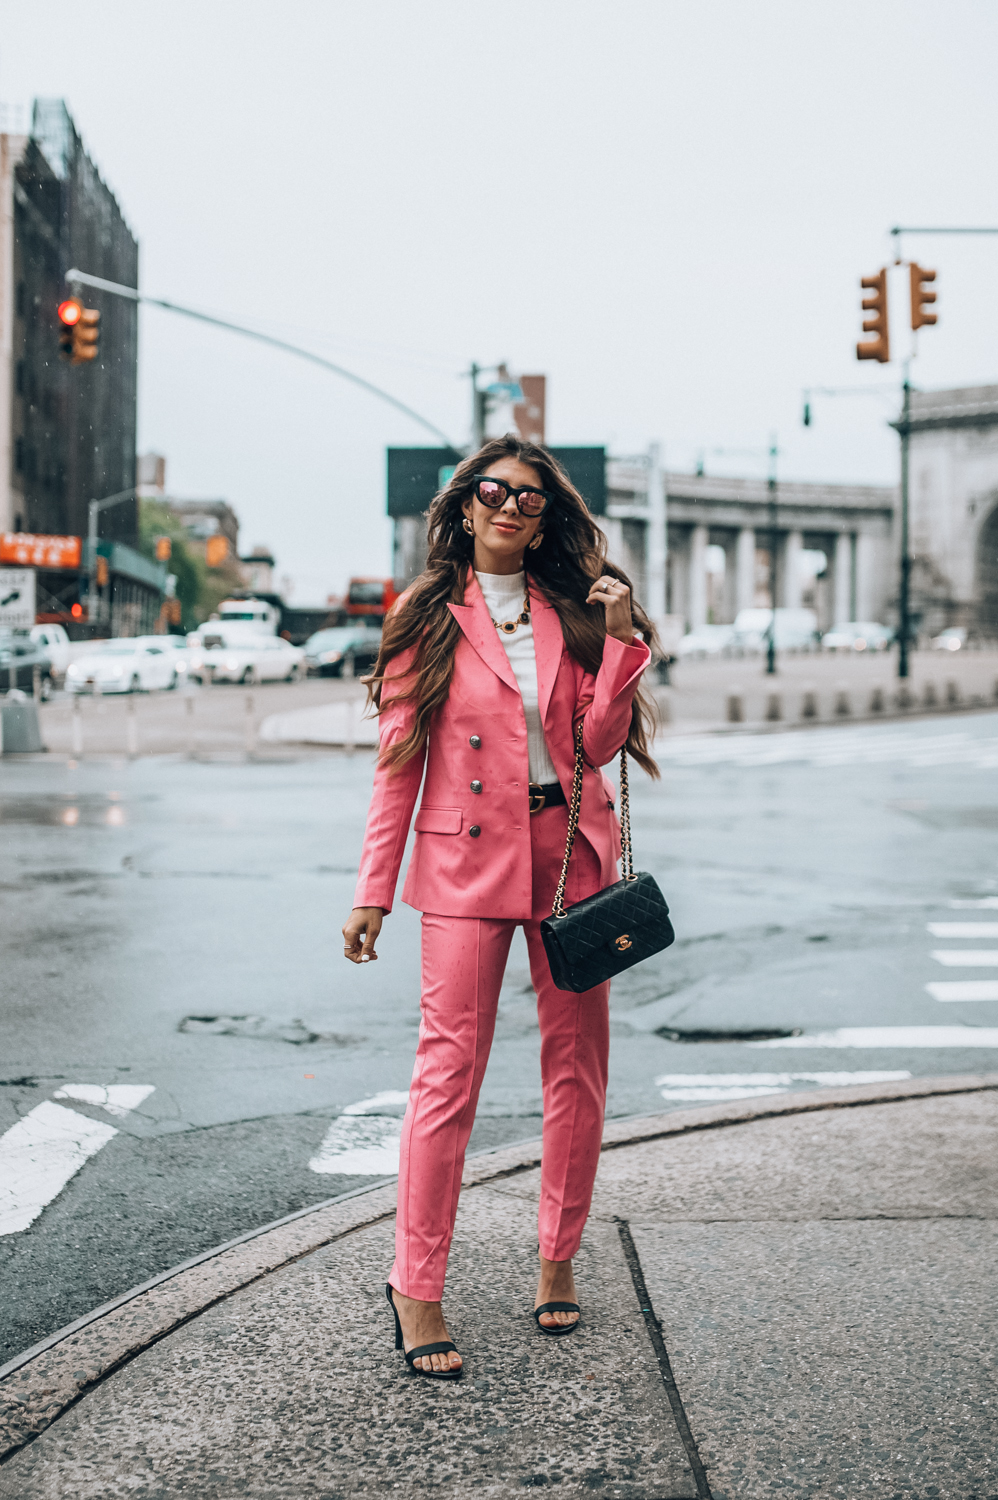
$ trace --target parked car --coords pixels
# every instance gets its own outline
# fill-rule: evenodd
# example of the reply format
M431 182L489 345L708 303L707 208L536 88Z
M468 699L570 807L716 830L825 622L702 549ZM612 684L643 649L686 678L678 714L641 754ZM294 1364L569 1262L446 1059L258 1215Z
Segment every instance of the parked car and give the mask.
M381 629L353 625L320 630L310 637L304 648L308 671L317 675L343 676L345 666L348 674L359 675L372 669L378 657L381 641Z
M65 688L70 693L100 692L104 693L146 691L175 687L179 676L174 652L163 646L159 637L113 639L96 644L92 650L71 663L66 671Z
M735 627L730 624L705 624L688 632L681 638L677 649L679 657L717 656L727 653L735 638Z
M778 650L811 649L818 642L817 617L811 609L777 608L775 612L775 645ZM760 651L766 648L773 612L768 608L747 608L739 611L734 621L735 645L749 651Z
M178 683L184 680L190 673L192 654L187 645L187 638L181 635L163 634L136 637L135 639L145 645L158 647L170 654L176 670Z
M894 638L894 630L876 622L847 622L834 625L822 638L822 647L827 650L880 651L888 649Z
M53 677L62 679L73 657L80 654L78 647L74 650L64 626L57 623L47 623L33 626L29 633L30 639L37 644L49 660Z
M967 644L967 630L962 627L951 627L944 630L930 641L933 649L954 652L965 648Z
M51 662L45 650L27 634L22 635L11 631L0 632L0 693L16 689L33 691L35 668L39 670L41 698L46 701L51 695L53 684Z
M278 680L297 681L305 672L305 654L303 649L292 645L281 637L262 635L254 639L224 645L204 650L200 670L203 675L209 675L213 682L224 681L246 683Z

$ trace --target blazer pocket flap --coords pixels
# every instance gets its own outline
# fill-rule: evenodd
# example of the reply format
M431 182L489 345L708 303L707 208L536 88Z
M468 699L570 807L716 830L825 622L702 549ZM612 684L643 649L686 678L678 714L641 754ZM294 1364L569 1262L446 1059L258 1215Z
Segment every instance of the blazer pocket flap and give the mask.
M462 827L462 810L457 808L425 807L420 808L416 816L414 827L417 833L459 834Z

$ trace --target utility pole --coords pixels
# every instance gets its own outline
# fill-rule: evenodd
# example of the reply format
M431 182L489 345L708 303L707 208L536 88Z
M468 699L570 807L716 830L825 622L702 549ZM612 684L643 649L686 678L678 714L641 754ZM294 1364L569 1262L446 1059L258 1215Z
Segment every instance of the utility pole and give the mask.
M88 550L89 558L88 623L97 623L98 577L98 550L99 512L131 499L135 494L135 486L126 490L100 500L90 500L88 507Z
M910 602L911 561L909 538L909 468L910 386L907 360L904 369L902 414L900 422L896 424L900 439L901 451L901 492L900 543L899 636L898 678L905 679L909 676Z
M778 447L776 435L772 434L770 442L768 488L770 537L770 581L771 617L768 634L766 674L776 675L776 654L775 631L777 600L777 468Z
M487 408L487 393L478 387L478 376L483 370L473 361L470 370L472 401L472 451L476 452L484 445Z

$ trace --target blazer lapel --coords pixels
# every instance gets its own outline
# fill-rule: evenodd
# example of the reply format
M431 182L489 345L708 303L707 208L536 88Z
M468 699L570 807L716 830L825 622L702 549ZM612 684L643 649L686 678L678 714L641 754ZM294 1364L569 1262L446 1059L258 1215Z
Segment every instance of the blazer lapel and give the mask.
M558 672L564 647L564 642L560 619L554 606L537 590L532 588L530 592L531 610L537 672L539 709L542 725L545 721L548 708Z
M517 681L510 662L493 623L473 570L469 576L465 591L466 604L462 605L449 603L448 607L458 622L465 636L483 661L509 686L519 693Z

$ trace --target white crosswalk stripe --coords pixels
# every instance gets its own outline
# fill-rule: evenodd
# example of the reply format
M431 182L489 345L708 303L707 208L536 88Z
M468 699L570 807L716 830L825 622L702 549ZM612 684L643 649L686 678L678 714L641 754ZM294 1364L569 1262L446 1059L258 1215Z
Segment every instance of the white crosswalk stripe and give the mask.
M975 1001L998 1001L998 980L970 980L968 981L938 981L929 983L924 987L937 1001L944 1002Z
M900 730L872 724L850 730L838 727L759 734L665 735L655 741L655 757L661 762L682 765L736 764L747 767L797 762L818 766L889 763L899 763L919 767L962 764L984 769L998 768L998 738L976 737L964 731L950 730L946 732L909 725Z
M952 967L991 967L998 966L998 950L934 950L931 955L933 959L945 966Z
M840 1028L799 1036L744 1043L746 1047L756 1049L801 1049L824 1048L844 1049L863 1048L895 1049L918 1048L977 1048L998 1049L998 1027L950 1026L926 1025Z
M0 1236L22 1232L30 1226L92 1156L101 1150L118 1132L115 1127L46 1100L20 1119L0 1139ZM69 1084L56 1091L55 1098L69 1098L96 1106L117 1117L124 1117L154 1091L154 1086Z
M903 1081L912 1077L909 1071L895 1071L817 1072L727 1074L664 1074L654 1080L663 1098L669 1102L721 1102L783 1093L801 1083L808 1083L821 1087L837 1087L891 1081Z
M927 929L932 936L947 939L985 939L998 938L998 923L983 922L931 922L927 924Z
M395 1175L399 1169L399 1153L402 1125L402 1118L377 1113L387 1106L404 1104L408 1098L408 1093L388 1090L347 1106L339 1117L332 1122L316 1154L309 1162L310 1169L319 1174L374 1176Z

